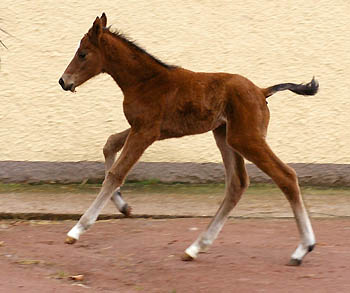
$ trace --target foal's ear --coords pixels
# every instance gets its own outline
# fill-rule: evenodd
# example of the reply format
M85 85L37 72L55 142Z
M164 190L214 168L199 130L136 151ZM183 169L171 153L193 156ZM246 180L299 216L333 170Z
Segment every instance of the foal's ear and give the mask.
M103 11L101 18L100 18L102 25L103 28L105 28L107 24L107 18L105 13Z
M100 37L101 37L102 31L102 22L100 18L98 17L96 17L96 18L91 29L89 30L88 34L91 41L92 42L96 45L98 46Z

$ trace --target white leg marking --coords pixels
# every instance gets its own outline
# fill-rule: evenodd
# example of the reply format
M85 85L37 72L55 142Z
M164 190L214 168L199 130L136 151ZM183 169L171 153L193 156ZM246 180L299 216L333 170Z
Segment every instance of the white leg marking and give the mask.
M314 246L316 241L315 238L311 223L306 210L303 204L301 204L301 207L296 208L295 211L295 216L300 234L301 236L301 242L291 257L292 259L296 259L301 261L306 254L310 251L310 248Z
M223 203L216 215L212 221L209 225L206 231L200 235L194 243L185 250L185 253L190 256L194 259L198 256L199 253L207 250L217 237L219 233L223 227L227 219L229 213L233 208L235 204L234 204L225 198Z
M199 248L198 240L196 240L192 245L185 250L185 253L194 259L197 257L200 251L200 246Z
M78 223L67 233L67 236L75 239L78 240L81 234L84 233L84 230L82 226Z
M116 205L117 209L121 212L123 212L124 208L126 204L126 203L121 196L120 190L120 186L113 194L112 199L113 203Z
M69 231L67 235L75 239L79 239L80 235L86 231L96 220L98 216L112 195L112 187L110 186L103 186L100 192L95 200L88 209L83 215L80 219L78 223Z

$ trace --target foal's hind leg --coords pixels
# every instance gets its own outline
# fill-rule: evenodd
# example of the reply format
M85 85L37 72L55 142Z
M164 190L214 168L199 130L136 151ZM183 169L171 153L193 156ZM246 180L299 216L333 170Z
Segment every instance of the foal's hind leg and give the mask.
M191 246L186 249L182 259L186 261L191 260L197 257L199 252L204 251L213 243L226 221L230 211L233 209L240 199L242 194L249 184L249 179L246 171L243 157L226 144L226 124L213 131L216 142L222 156L226 173L226 194L224 200L210 224L205 232L201 234L198 238Z
M315 237L308 214L305 208L298 184L297 176L294 170L282 162L272 151L263 138L238 136L236 132L236 137L233 135L229 137L228 142L231 146L237 150L246 158L258 166L263 171L270 176L283 192L289 201L293 211L301 238L301 241L294 253L292 255L289 265L300 265L304 257L308 252L312 251L315 245Z
M125 143L126 139L130 132L130 128L122 132L111 135L108 139L103 149L103 151L105 158L105 179L107 176L108 172L112 166L115 161L116 153L122 149ZM122 213L128 218L131 214L131 208L124 200L121 194L120 186L114 193L111 199L116 206L118 210Z

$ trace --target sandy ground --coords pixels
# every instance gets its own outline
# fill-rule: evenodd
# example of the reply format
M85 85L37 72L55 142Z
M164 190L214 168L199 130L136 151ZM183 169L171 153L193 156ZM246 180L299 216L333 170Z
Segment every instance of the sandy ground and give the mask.
M300 267L289 267L285 265L298 242L298 234L294 221L290 216L288 204L277 189L264 186L250 188L232 215L239 218L230 218L212 248L193 262L181 262L180 257L184 250L208 224L210 219L200 217L213 215L222 198L223 185L205 186L125 186L123 195L133 207L136 217L129 219L122 218L97 222L75 245L67 245L63 243L67 231L74 225L75 221L52 221L42 220L49 215L76 217L90 204L98 190L98 186L40 186L0 185L0 215L4 218L9 215L22 217L33 216L41 220L0 220L0 292L170 292L309 292L313 290L320 292L350 292L349 252L350 240L348 189L325 189L305 188L303 193L312 216L318 245ZM113 205L109 205L104 211L104 215L112 217L117 214ZM75 281L69 277L83 274L83 280ZM160 219L141 218L152 216Z
M171 219L161 220L139 219L124 219L98 223L74 245L70 246L63 243L66 231L72 226L74 222L0 222L0 239L2 243L0 249L0 265L2 269L0 276L0 292L177 292L349 292L350 288L349 252L350 240L350 221L342 219L318 219L313 222L319 245L305 260L301 267L290 267L285 265L298 240L294 220L268 219L229 220L222 232L208 253L203 254L194 262L181 262L180 257L183 251L207 224L209 219ZM69 276L83 275L83 281L72 281Z

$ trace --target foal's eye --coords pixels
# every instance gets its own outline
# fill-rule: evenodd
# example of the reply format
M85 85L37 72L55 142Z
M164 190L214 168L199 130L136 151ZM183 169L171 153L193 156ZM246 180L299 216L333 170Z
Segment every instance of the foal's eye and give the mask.
M78 54L79 59L84 60L86 57L86 53L81 52L79 53Z

